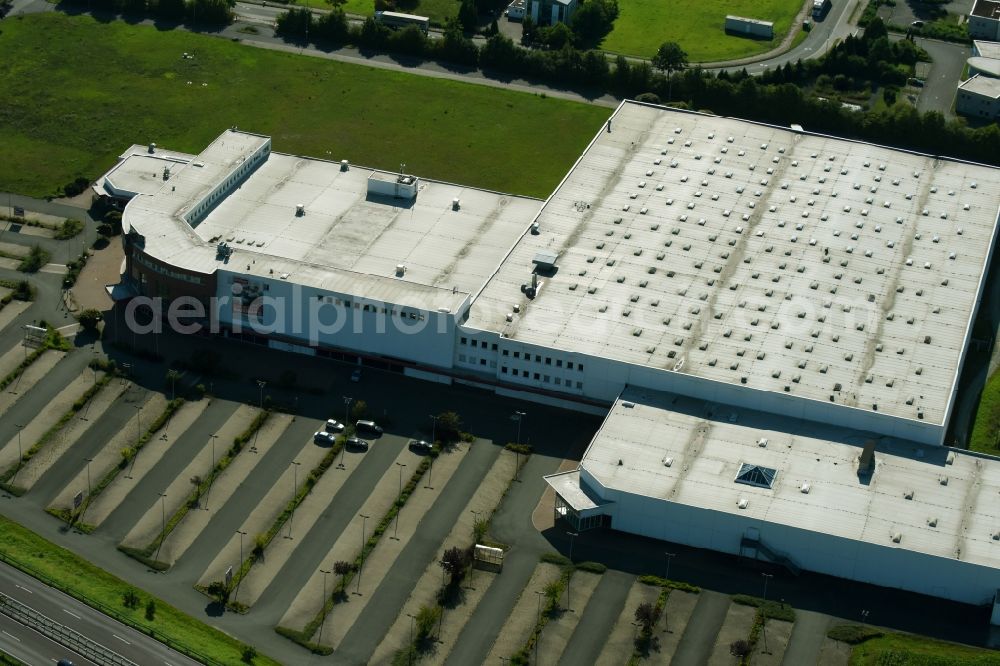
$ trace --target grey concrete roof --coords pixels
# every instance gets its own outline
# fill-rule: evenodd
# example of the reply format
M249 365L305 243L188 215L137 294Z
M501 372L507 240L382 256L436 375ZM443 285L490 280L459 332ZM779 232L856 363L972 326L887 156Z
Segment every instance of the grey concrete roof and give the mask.
M227 269L248 274L283 276L290 282L351 294L363 298L432 310L443 308L455 313L469 294L482 285L538 211L540 201L423 179L415 201L368 196L368 178L376 171L352 165L344 172L338 162L273 153L232 192L219 199L194 229L180 218L268 138L231 130L220 136L186 169L161 184L154 194L135 198L126 208L125 221L146 236L146 252L182 268L207 274L225 265L216 255L216 244L226 241L234 251ZM406 266L403 276L395 276L398 264ZM304 215L296 215L296 205L304 204ZM455 197L461 201L458 211L452 207Z
M617 400L580 464L606 487L630 493L852 539L996 567L1000 566L1000 541L993 537L1000 525L1000 507L994 499L1000 491L1000 460L941 447L929 447L887 438L879 441L875 451L876 469L868 480L859 479L857 459L868 437L865 433L752 411L733 409L669 394L629 388ZM771 489L734 482L743 463L777 470ZM893 533L902 536L898 544L891 540Z
M771 126L626 102L617 110L537 216L538 233L525 235L473 303L467 325L518 340L823 401L833 396L838 403L931 423L943 423L996 226L1000 195L1000 170ZM558 272L540 276L538 296L531 301L520 293L520 285L531 280L532 259L543 249L559 252ZM506 321L516 304L521 310Z
M977 74L959 85L959 90L965 91L995 99L1000 97L1000 79L990 77Z

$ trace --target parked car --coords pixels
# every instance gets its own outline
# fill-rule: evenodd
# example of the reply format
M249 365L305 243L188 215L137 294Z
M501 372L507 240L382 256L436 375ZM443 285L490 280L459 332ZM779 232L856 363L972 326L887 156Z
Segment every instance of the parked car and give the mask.
M361 370L359 369L355 369L352 373L349 379L353 382L359 382L361 378Z
M339 433L344 431L345 425L333 419L329 419L326 421L325 428L326 432L331 433Z
M365 433L377 437L383 434L383 428L379 426L374 422L369 420L359 420L356 424L356 431L360 433Z
M355 437L349 437L346 441L347 447L352 449L367 450L369 447L369 443L365 440Z
M910 23L911 28L919 29L923 28L925 24L924 21L920 20L916 20Z
M323 431L319 431L314 433L314 443L324 445L331 445L335 442L336 436L332 433Z
M420 453L430 453L433 447L432 444L424 440L411 440L409 443L409 448L415 452Z
M72 661L65 659L61 659L57 662L57 666L74 666Z

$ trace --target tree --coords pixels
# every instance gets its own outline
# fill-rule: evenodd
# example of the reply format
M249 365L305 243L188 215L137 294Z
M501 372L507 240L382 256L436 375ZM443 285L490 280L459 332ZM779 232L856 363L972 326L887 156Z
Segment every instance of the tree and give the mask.
M224 604L227 602L229 594L230 593L226 585L223 581L215 581L210 583L207 589L208 594L216 599L220 604Z
M443 443L448 443L456 441L461 437L462 422L460 417L455 411L448 411L438 414L436 422L436 437Z
M571 25L577 45L583 47L596 47L605 36L611 31L613 24L619 13L618 0L587 0L572 14Z
M634 613L635 620L641 624L644 632L649 633L658 620L659 614L655 606L647 601L639 604Z
M125 607L130 609L134 609L138 607L140 600L138 595L134 589L130 588L123 593L123 600L122 602Z
M453 547L445 550L440 561L440 565L451 578L451 584L456 584L462 577L469 562L469 551L458 547Z
M155 619L156 608L156 604L153 599L149 599L145 607L145 616L146 620L151 621Z
M521 43L525 46L531 46L537 41L537 26L531 16L525 16L522 22L522 34Z
M353 567L352 564L346 561L341 560L335 562L333 566L333 573L340 577L340 587L344 588L347 575L353 571Z
M458 13L458 19L465 31L470 32L474 31L478 23L478 11L474 0L462 0Z
M744 639L740 639L733 641L730 645L730 654L742 658L750 654L751 648L749 642Z
M253 646L247 645L243 647L241 653L241 659L244 663L249 664L253 664L254 659L258 655L256 650Z
M668 80L668 102L672 100L672 76L673 72L683 70L688 64L688 56L676 42L664 42L659 48L651 61L652 66L662 71L666 72Z
M171 20L181 20L186 10L186 6L184 0L157 0L155 6L156 15L161 18ZM118 215L119 224L120 226L120 214L115 211Z
M89 308L82 311L77 317L78 321L83 329L90 332L96 331L100 322L102 321L103 315L100 311L92 308Z
M435 605L422 605L418 611L415 618L415 622L417 630L417 639L421 640L429 636L439 621L442 611L442 607Z

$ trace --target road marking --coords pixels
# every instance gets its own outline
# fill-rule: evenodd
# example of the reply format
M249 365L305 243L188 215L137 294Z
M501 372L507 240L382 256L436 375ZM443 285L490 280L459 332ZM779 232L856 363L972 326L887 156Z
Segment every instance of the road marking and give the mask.
M66 609L62 609L63 611L64 612L77 619L82 619L80 616Z
M30 594L34 593L29 589L22 586L18 584L15 584L16 587Z
M17 641L17 642L21 642L21 639L8 632L4 630L3 629L2 633Z
M115 638L124 643L127 645L131 645L131 643L123 638L114 634L112 634L114 638Z

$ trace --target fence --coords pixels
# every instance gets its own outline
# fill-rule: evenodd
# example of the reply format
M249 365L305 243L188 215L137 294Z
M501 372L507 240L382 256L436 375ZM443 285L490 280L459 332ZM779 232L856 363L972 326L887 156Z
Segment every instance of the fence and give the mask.
M50 639L102 666L139 666L136 663L74 630L51 619L41 613L1 592L0 595L0 612L33 629Z

